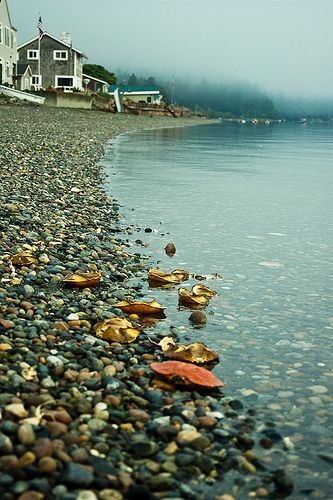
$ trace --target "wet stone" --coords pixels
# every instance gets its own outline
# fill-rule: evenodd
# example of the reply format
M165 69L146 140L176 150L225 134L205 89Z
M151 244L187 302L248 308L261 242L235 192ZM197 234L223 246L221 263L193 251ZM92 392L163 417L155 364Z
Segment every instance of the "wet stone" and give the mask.
M85 467L78 464L72 463L68 463L61 477L61 481L72 486L89 486L93 482L94 478L93 474Z

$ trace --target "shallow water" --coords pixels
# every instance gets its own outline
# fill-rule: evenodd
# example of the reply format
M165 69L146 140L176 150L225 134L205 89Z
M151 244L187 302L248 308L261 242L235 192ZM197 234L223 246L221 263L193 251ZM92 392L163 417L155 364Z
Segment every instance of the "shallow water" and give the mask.
M208 321L204 328L193 328L188 321L189 310L178 310L177 290L144 289L145 298L154 298L167 307L167 318L155 326L156 331L168 333L170 325L177 327L181 341L202 341L220 353L221 362L213 371L226 382L225 394L237 397L256 408L264 420L273 421L283 436L288 438L281 462L295 478L297 487L292 497L301 498L316 492L320 498L328 498L332 490L332 464L318 457L319 453L333 453L333 373L332 352L333 314L332 310L333 170L333 124L279 124L260 126L221 123L203 126L149 130L121 136L111 143L103 161L109 172L108 191L121 202L125 225L141 226L141 232L134 231L131 241L142 240L150 245L146 248L136 245L131 250L149 255L149 265L167 271L180 267L201 275L217 273L223 278L203 282L218 292L206 309ZM172 259L165 254L164 247L170 240L175 243L177 251ZM145 233L143 228L152 228L153 232ZM195 280L184 284L191 287Z

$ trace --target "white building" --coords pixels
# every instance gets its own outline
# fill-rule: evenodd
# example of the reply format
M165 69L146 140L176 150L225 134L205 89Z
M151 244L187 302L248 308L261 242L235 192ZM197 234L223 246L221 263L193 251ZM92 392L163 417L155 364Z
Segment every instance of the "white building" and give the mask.
M17 58L17 31L12 25L8 8L7 0L0 0L0 83L5 84L13 85L13 78L16 74Z

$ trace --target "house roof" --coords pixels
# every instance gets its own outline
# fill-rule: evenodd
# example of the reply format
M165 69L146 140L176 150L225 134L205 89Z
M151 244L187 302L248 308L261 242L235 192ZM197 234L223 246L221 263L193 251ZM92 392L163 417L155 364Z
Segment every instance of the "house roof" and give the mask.
M8 17L10 24L11 29L14 29L16 32L17 30L12 24L11 18L8 5L7 2L7 0L4 0L5 9L7 10ZM1 2L1 0L0 0L0 4Z
M86 74L82 74L82 77L85 78L89 78L91 80L101 83L108 85L108 82L105 81L101 79L99 79L93 76Z
M69 45L61 40L46 32L44 32L43 37L47 36L51 38L61 44L65 47L74 51L86 58L88 57L82 52L77 49L76 49L70 45ZM17 50L19 50L31 43L38 40L39 37L37 36L32 39L19 46Z
M108 90L109 93L112 93L118 88L121 93L145 94L160 94L160 90L157 87L153 86L135 85L131 86L125 85L109 85Z
M31 72L31 69L29 64L18 64L17 67L17 76L21 76L24 75L24 74L28 68L29 68Z

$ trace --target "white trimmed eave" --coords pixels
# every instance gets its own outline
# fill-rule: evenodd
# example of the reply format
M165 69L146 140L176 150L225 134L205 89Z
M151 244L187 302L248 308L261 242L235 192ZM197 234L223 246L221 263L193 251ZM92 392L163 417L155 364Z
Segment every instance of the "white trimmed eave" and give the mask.
M83 72L82 77L85 77L90 79L90 80L105 84L106 85L108 85L108 82L102 80L87 74L84 74Z
M83 52L76 49L67 44L53 36L46 32L45 32L43 36L47 36L51 38L61 44L65 47L74 51L81 55L83 57L87 59L87 57ZM19 50L23 48L33 42L38 40L39 37L37 36L32 39L17 47L17 50Z

